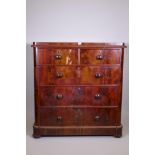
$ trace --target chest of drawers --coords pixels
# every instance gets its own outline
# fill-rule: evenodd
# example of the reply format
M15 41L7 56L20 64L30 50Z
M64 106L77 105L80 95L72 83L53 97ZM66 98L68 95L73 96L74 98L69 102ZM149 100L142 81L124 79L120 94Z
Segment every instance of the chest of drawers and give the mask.
M123 44L101 43L82 43L80 44L76 43L42 42L34 42L32 46L34 51L34 60L35 106L35 122L33 128L33 137L47 136L80 135L112 135L116 137L121 137L122 133L121 116L122 89L123 73L123 57L125 45Z

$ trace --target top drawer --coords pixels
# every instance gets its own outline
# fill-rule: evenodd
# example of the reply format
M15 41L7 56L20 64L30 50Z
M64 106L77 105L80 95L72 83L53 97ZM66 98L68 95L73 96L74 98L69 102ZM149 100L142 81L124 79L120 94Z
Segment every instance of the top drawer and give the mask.
M61 48L57 49L47 48L36 48L35 53L36 65L48 65L46 64L55 65L76 65L80 62L81 65L93 65L112 64L120 64L121 62L121 55L122 53L120 48L116 49L80 49L80 55L78 55L78 48Z
M95 65L106 64L120 64L121 62L121 49L101 49L103 50L95 49L81 49L80 56L80 63L83 64L91 64Z
M36 54L36 65L44 65L48 64L57 65L73 65L78 63L78 50L76 49L51 49L41 48L37 48L36 51L35 56Z

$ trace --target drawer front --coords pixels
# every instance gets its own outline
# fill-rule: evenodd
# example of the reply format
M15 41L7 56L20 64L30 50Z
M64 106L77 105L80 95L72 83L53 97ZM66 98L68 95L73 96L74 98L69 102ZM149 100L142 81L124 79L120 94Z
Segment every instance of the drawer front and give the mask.
M52 50L48 49L37 49L36 54L36 64L39 65L51 64L54 65L70 65L77 64L78 62L78 54L77 49L50 49Z
M89 66L87 67L81 67L80 78L80 83L83 84L119 84L121 81L121 68L119 66L111 67L95 66Z
M95 50L83 49L85 50L81 50L80 56L80 60L81 64L92 64L96 65L103 64L120 64L121 62L121 49L109 49L99 50Z
M77 67L69 66L70 67L56 66L51 67L49 66L40 66L36 68L36 72L37 78L36 76L37 84L42 85L52 85L56 84L54 85L69 84L75 84L79 83L79 73L77 69L75 68Z
M81 86L75 87L69 86L65 87L59 86L54 86L50 87L41 87L39 88L40 94L40 106L83 106L117 106L119 105L120 87L100 87L89 87Z
M40 109L40 125L49 126L72 126L76 125L95 126L101 126L105 125L106 126L115 125L117 124L118 110L113 108L113 109L95 108L69 108L65 107L67 108L44 108Z
M52 49L38 48L36 51L36 65L45 65L49 64L56 65L73 65L78 64L78 49ZM120 64L121 62L121 49L113 49L95 50L85 49L81 49L80 52L80 63L83 64L91 64L95 65L106 64Z
M91 84L89 85L98 84L119 84L121 81L121 69L119 66L113 67L94 66L90 66L84 67L85 66L79 67L75 67L71 66L67 67L63 66L56 66L52 67L48 66L40 66L36 68L36 75L37 84L44 85L52 85L71 84Z

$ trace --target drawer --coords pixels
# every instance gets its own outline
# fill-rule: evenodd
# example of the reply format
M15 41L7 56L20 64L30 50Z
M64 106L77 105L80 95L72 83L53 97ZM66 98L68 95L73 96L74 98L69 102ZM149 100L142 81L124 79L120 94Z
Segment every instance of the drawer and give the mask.
M72 66L65 66L67 67L63 66L52 66L54 67L46 66L38 66L40 67L36 67L36 73L37 77L36 75L37 84L42 85L52 85L69 84L75 84L79 83L79 73L76 67Z
M112 67L94 66L83 66L79 67L69 66L52 66L54 67L46 66L38 66L40 67L36 67L36 75L37 84L42 85L52 85L71 84L75 84L73 85L80 84L119 84L121 81L121 68L118 66Z
M119 86L113 86L109 87L103 86L98 87L92 86L93 87L87 86L88 87L82 86L76 86L78 87L73 86L69 86L65 87L61 86L54 86L50 87L49 86L45 87L39 87L39 96L40 106L119 106L120 88Z
M77 125L82 126L80 125L87 126L101 126L106 125L104 126L116 125L117 123L118 113L118 109L114 108L113 109L97 108L69 108L65 107L67 108L43 108L39 109L40 113L40 125L45 126L72 126Z
M39 48L38 50L37 48L36 55L36 65L45 65L49 64L56 65L70 65L77 64L78 62L78 54L77 49L47 49Z
M121 68L118 66L109 67L99 66L90 66L84 67L86 66L82 66L80 70L80 83L83 84L119 84L121 81Z
M104 64L120 64L121 62L121 49L110 49L96 50L86 49L82 49L80 53L80 63L83 64L91 64L95 65Z

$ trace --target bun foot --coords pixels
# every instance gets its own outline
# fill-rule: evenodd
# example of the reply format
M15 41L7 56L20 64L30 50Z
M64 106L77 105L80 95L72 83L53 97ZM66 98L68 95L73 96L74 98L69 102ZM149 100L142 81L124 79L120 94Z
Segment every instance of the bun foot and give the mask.
M122 126L116 128L116 133L115 131L114 137L118 138L122 137Z
M33 134L33 137L36 138L40 138L42 136L40 135Z
M33 137L36 138L40 138L41 136L40 131L38 126L34 125L33 128Z

